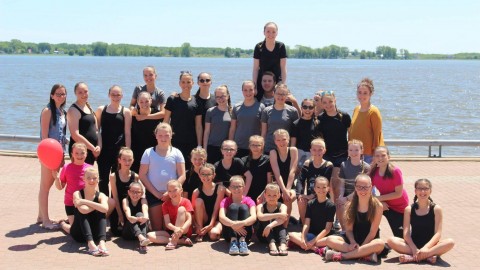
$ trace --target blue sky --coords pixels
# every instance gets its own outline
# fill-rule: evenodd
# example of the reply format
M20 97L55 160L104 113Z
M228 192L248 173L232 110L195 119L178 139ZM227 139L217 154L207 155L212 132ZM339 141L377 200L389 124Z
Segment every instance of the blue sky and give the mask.
M279 24L279 34L277 39L289 46L302 45L318 48L333 44L359 50L363 49L374 51L377 46L384 45L400 49L407 49L411 52L428 53L480 52L480 36L477 31L480 26L480 0L458 0L454 1L438 0L427 0L381 1L377 0L335 1L313 0L285 1L219 0L205 1L184 0L180 1L150 0L133 1L109 0L85 0L77 1L43 0L0 0L0 41L19 39L25 42L73 43L88 44L97 41L157 46L179 46L184 42L188 42L195 47L216 47L253 48L255 44L263 39L263 25L270 20Z

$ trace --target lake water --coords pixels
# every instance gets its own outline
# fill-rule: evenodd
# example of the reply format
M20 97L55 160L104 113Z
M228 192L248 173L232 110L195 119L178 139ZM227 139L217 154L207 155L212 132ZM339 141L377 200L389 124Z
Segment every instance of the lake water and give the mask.
M376 91L371 101L381 110L383 120L385 139L439 139L444 140L457 139L480 140L480 115L478 105L480 101L480 61L453 61L347 60L328 60L318 59L310 60L288 59L288 86L298 100L309 97L318 89L335 90L338 108L351 114L356 104L356 84L362 78L367 76L373 79ZM180 70L189 70L195 75L203 71L213 74L212 92L214 87L224 83L228 85L234 102L242 101L241 88L242 81L251 78L253 59L195 58L102 57L34 56L0 56L0 106L4 111L0 121L0 133L37 136L39 132L39 117L41 109L47 104L50 88L57 82L66 85L68 93L67 106L74 101L73 87L76 82L83 81L89 85L90 93L90 102L94 108L108 103L107 89L114 84L120 85L124 90L123 104L128 105L135 86L143 83L142 70L145 65L155 66L159 75L157 85L168 93L179 90L178 79ZM456 147L443 147L443 156L461 155L480 156L480 148ZM391 149L393 154L427 155L427 147L396 147ZM0 142L0 149L9 149L35 151L36 144Z

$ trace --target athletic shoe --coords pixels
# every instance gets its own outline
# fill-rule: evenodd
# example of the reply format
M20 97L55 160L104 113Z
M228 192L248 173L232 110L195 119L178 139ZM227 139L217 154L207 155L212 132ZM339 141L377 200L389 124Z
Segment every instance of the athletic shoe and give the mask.
M239 255L240 253L237 241L231 241L229 248L229 254L232 255Z
M249 255L249 251L247 243L244 241L240 241L239 244L239 251L240 255Z
M324 257L327 251L330 250L327 246L323 247L318 248L320 247L315 248L314 253L315 253L323 257Z
M361 258L360 259L360 260L368 262L372 262L376 263L378 262L378 258L376 253L373 253L368 256Z
M340 252L336 252L332 250L328 250L325 254L325 260L328 261L341 261L342 259L342 253Z

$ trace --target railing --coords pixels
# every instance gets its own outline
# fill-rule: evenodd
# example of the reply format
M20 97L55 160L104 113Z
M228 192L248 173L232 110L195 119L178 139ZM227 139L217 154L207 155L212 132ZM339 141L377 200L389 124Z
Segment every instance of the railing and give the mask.
M390 140L385 140L385 144L389 146L428 146L428 157L442 157L442 146L469 147L480 147L480 140L412 140L408 140L392 139ZM0 134L0 141L23 142L35 143L40 142L40 138L35 136L17 135L4 134ZM432 147L438 147L438 155L432 154Z

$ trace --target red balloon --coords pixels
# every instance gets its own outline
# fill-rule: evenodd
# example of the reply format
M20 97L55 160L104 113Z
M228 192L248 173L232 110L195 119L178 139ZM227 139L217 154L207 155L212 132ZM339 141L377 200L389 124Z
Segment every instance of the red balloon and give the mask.
M59 168L64 158L63 148L60 143L56 140L49 138L42 140L39 144L37 148L37 154L39 159L42 164L51 170L55 170Z

